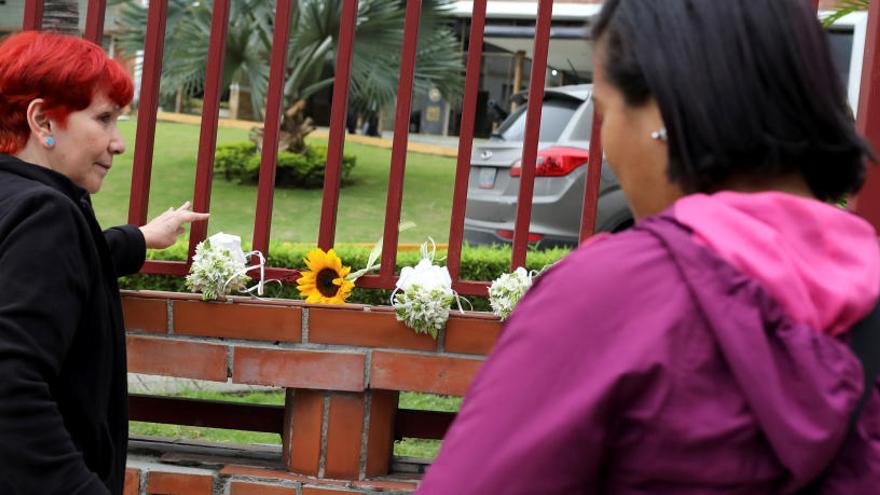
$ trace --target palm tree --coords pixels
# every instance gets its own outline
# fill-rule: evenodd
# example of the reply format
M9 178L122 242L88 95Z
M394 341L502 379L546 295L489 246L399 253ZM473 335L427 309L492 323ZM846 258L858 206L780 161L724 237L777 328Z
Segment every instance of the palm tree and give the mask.
M332 78L324 76L334 60L343 0L299 0L291 28L284 93L285 112L282 121L282 147L299 153L305 148L303 138L315 127L303 113L306 99L332 84ZM351 70L350 105L356 112L380 108L396 97L405 4L399 0L361 0L359 4L356 35ZM231 8L222 84L239 83L250 87L252 107L261 115L264 109L273 30L274 2L267 0L238 0L231 3ZM198 93L204 83L205 62L207 58L213 0L190 1L170 0L169 4L161 90L167 95L181 88L188 94ZM451 0L423 0L415 79L416 88L426 91L435 86L449 99L456 99L460 91L463 69L462 57L447 17ZM137 0L128 0L120 15L120 47L132 54L143 46L147 11ZM261 131L252 134L259 145Z
M78 36L80 35L79 22L79 4L77 0L45 0L42 24L42 30L51 31Z

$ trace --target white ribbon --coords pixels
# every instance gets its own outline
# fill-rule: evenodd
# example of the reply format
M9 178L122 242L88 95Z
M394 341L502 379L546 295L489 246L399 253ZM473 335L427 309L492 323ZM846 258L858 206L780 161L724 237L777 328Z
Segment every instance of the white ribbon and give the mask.
M264 296L264 288L266 283L276 282L280 285L282 285L278 279L265 280L265 271L266 259L260 251L255 250L244 254L245 260L255 255L258 259L258 263L240 270L235 273L224 283L223 292L225 293L227 288L230 283L241 275L245 275L254 270L259 268L259 278L257 283L253 286L239 291L242 293L246 293L253 296L253 291L257 290L257 296Z

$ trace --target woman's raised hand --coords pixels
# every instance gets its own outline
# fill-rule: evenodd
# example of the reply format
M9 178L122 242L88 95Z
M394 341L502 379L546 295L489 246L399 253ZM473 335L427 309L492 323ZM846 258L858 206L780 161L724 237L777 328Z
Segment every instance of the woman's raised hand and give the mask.
M184 224L194 222L208 220L209 213L198 213L190 210L191 203L188 201L178 208L171 208L140 228L144 236L147 248L158 249L164 249L174 244L179 236L185 232Z

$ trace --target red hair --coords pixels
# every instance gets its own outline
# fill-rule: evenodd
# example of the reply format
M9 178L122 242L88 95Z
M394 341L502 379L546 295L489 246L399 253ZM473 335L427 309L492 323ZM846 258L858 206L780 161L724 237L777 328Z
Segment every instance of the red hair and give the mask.
M133 84L131 78L119 63L109 58L100 46L76 37L33 31L28 31L10 35L0 42L0 153L13 154L21 150L27 142L30 132L25 111L32 100L39 98L46 100L44 108L49 117L57 121L63 126L69 114L87 108L96 94L103 91L111 101L123 108L131 101L133 94Z

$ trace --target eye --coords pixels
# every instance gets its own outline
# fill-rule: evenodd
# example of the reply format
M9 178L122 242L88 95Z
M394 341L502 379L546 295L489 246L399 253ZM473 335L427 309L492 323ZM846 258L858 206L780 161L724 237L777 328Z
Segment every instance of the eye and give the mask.
M113 119L113 115L108 112L104 112L106 113L99 114L97 118L103 123L107 124L111 123Z

